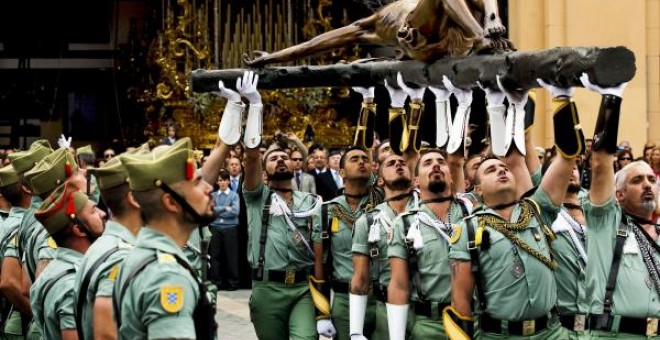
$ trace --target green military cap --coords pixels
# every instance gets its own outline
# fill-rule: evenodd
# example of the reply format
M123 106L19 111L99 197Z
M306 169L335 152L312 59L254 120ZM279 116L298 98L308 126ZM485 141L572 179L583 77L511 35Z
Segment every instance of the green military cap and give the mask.
M11 164L1 168L0 169L0 187L5 187L12 184L16 183L20 180L13 166Z
M129 182L131 190L136 191L146 191L158 188L160 183L164 183L170 185L179 181L190 180L194 177L197 168L193 158L192 144L190 138L186 137L178 140L170 146L164 146L147 155L130 155L122 154L119 158L129 174Z
M99 190L104 190L112 188L128 182L128 173L118 157L114 157L102 166L97 168L87 168L87 171L95 175L98 181ZM124 153L122 155L144 156L149 154L149 147L146 143L138 148Z
M85 146L77 148L76 151L76 156L83 154L87 154L90 155L95 156L95 154L91 146L92 145L85 145Z
M48 141L46 140L37 140L31 145L30 149L9 154L8 157L15 169L17 174L22 174L33 168L36 164L36 163L44 158L53 151Z
M25 173L25 182L30 188L35 195L40 195L52 191L67 180L78 168L74 158L68 150L60 148L50 154L40 161L29 171Z
M35 217L45 228L51 235L56 233L66 227L86 205L88 201L87 195L82 192L74 185L71 182L67 181L55 189L55 190L38 208L35 212Z

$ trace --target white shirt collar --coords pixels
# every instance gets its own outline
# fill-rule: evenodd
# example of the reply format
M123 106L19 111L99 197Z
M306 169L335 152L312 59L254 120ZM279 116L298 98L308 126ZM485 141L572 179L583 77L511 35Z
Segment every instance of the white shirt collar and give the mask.
M231 191L231 190L229 187L225 190L221 192L225 194L228 195L229 195Z

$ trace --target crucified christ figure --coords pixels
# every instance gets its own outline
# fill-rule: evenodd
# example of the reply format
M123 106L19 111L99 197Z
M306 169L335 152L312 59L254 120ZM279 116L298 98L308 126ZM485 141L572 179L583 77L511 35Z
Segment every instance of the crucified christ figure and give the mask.
M306 42L271 53L255 50L253 59L244 53L243 60L246 65L256 67L277 63L292 61L353 44L370 44L394 46L402 52L400 56L427 62L432 62L446 55L455 56L464 56L473 51L478 53L488 50L515 50L514 44L502 37L507 30L502 24L498 11L497 0L399 0L385 6L372 15L354 22L348 25L322 34Z

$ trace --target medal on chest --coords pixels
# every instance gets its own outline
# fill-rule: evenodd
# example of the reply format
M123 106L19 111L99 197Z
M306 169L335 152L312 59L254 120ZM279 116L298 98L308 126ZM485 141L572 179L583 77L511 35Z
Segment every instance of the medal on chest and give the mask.
M514 247L514 254L510 272L513 277L517 279L521 277L525 272L525 270L521 259L519 255L517 247Z

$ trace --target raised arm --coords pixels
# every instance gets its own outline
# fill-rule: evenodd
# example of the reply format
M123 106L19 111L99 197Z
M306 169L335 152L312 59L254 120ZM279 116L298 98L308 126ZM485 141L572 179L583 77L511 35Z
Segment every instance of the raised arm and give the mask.
M567 190L575 161L585 150L585 139L580 124L576 106L572 99L574 88L561 88L546 83L542 80L538 79L537 81L550 92L553 98L553 124L555 145L558 151L559 156L550 166L543 177L540 186L554 205L561 205Z
M592 177L589 193L592 204L597 205L601 205L614 196L615 190L614 170L612 165L613 157L616 152L620 112L620 108L622 100L622 94L628 83L623 83L613 87L607 88L602 88L591 83L586 72L580 78L585 88L601 94L602 98L594 132L594 141L592 147L591 161Z
M246 71L243 77L237 80L237 90L250 101L250 105L244 138L244 143L246 147L244 159L245 164L244 171L245 176L244 181L244 189L250 191L255 189L263 180L263 173L261 155L258 147L261 142L262 126L262 115L263 107L261 97L257 90L258 76L251 71Z

